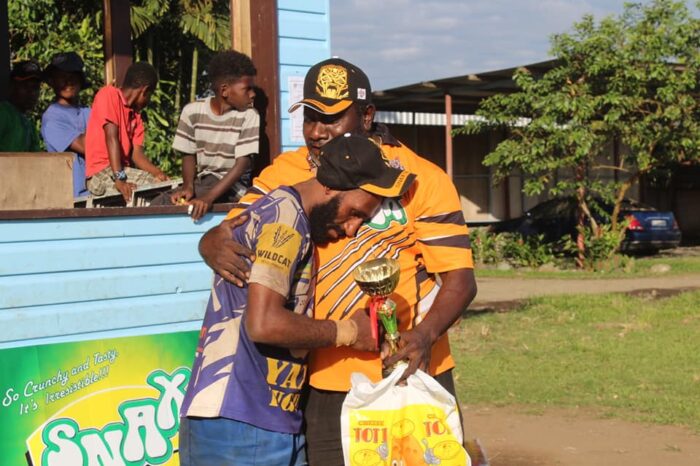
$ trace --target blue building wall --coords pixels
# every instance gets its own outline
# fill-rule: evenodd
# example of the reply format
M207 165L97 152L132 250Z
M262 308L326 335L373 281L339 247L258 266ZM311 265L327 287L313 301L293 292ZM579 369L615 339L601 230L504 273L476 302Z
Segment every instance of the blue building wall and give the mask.
M281 93L280 97L282 138L282 151L292 150L302 144L298 142L292 142L290 136L290 120L287 111L289 105L288 80L289 76L305 76L306 72L313 64L330 57L330 21L329 0L278 0L279 61L280 65L279 78Z
M223 219L224 213L209 215L196 224L183 214L148 216L12 220L0 220L0 329L0 349L50 343L169 332L198 329L208 297L212 274L198 255L197 244L202 234ZM278 0L278 21L283 150L295 149L299 144L290 141L287 81L290 75L304 76L311 65L330 56L330 17L328 0Z
M0 220L0 329L0 349L48 343L199 329L211 285L212 273L201 260L197 250L197 244L203 233L223 220L224 212L208 215L196 225L186 214L148 216L14 220Z

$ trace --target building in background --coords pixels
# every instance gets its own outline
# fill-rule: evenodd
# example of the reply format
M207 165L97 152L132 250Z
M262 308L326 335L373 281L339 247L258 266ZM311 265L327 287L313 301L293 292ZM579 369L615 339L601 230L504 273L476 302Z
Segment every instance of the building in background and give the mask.
M483 164L484 157L506 138L505 131L491 131L475 135L451 135L452 130L477 117L475 113L482 100L493 95L518 91L512 77L518 67L434 80L374 92L373 99L378 111L375 121L387 124L392 133L414 150L443 168L451 175L460 195L463 210L467 224L478 225L516 217L548 197L545 193L539 196L526 196L523 191L523 176L516 171L498 184L494 184L493 170ZM700 200L700 167L688 166L672 174L668 184L657 186L652 180L645 178L629 190L628 197L647 203L660 209L673 211L685 238L700 237L700 219L694 207ZM535 76L545 73L556 65L555 60L523 65ZM613 160L627 148L610 142L609 159ZM608 174L609 179L615 179L616 174Z

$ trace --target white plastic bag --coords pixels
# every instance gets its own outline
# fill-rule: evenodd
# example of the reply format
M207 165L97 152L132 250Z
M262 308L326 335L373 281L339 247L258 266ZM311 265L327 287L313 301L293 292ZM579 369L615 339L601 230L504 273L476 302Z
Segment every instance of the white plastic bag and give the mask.
M352 387L344 402L341 415L341 428L345 466L418 466L429 465L452 466L470 466L471 462L463 446L463 433L455 398L430 376L420 370L408 377L406 386L396 385L407 365L401 365L382 381L374 384L363 374L353 373L351 377Z

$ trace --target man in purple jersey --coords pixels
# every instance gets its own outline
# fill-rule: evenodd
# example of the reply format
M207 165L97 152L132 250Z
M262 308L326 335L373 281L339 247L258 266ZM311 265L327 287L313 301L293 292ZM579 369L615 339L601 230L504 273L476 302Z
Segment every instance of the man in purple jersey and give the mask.
M376 144L368 138L346 134L324 145L322 162L316 177L290 187L280 187L257 201L246 210L247 220L233 230L234 240L256 252L247 286L240 288L216 275L201 331L189 386L181 410L180 443L180 463L184 466L242 465L291 466L306 464L305 441L301 428L300 393L306 381L306 353L309 348L346 345L364 351L376 350L365 313L355 313L350 320L315 320L312 315L315 268L313 243L319 244L354 235L362 223L373 216L384 198L404 195L416 176L402 169L390 167Z

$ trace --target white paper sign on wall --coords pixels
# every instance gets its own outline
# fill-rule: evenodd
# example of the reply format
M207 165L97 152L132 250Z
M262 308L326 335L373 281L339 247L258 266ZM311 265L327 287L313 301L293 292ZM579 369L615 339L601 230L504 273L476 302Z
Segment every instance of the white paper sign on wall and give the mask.
M304 144L303 129L303 107L300 107L290 114L290 142ZM289 76L288 81L289 103L290 105L303 99L303 92L304 76Z

